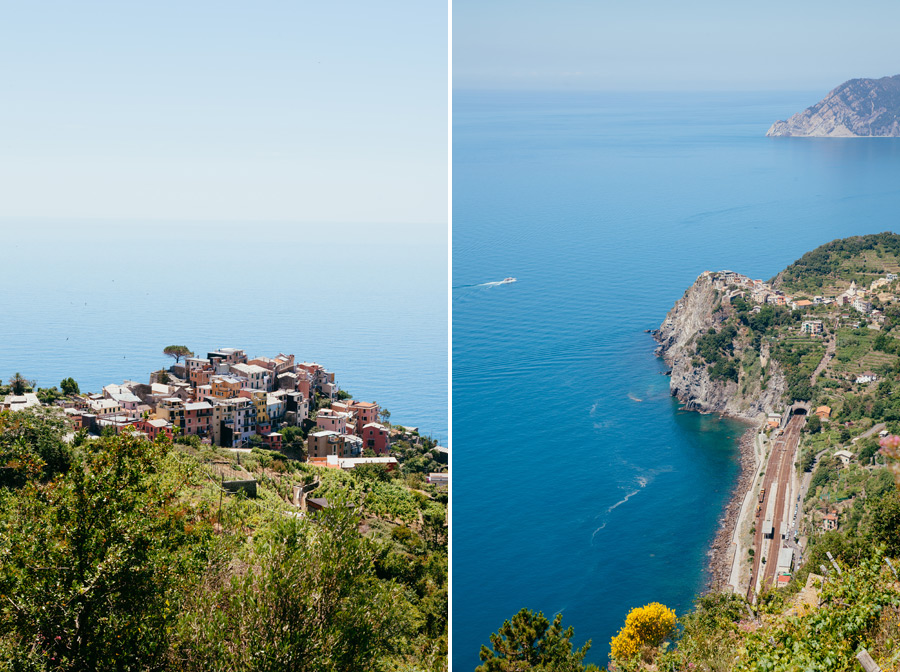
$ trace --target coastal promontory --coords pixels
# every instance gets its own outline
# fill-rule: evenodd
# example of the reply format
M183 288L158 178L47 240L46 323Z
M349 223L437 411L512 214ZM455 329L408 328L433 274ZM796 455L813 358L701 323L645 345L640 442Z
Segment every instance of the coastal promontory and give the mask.
M814 105L792 116L786 121L776 121L765 134L770 137L783 136L809 137L900 137L900 74L876 79L861 78L849 80L831 91L827 96Z
M759 342L750 328L740 329L740 319L746 319L746 310L740 316L732 301L742 293L732 282L738 275L729 271L720 273L704 272L669 312L654 337L660 344L657 352L671 369L670 390L688 409L706 412L718 412L750 420L759 419L779 405L786 388L785 377L779 364L770 357L767 345Z

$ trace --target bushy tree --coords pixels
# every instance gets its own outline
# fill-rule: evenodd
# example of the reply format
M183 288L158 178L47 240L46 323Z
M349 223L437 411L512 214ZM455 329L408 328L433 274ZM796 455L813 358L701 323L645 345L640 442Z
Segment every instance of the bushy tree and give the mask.
M422 526L423 534L430 544L436 547L441 545L446 542L447 527L446 522L446 508L436 503L429 503L426 507L422 515L423 521Z
M177 488L157 471L169 447L162 442L150 443L130 433L82 445L82 451L65 477L43 487L32 480L16 496L0 499L0 554L0 593L7 598L0 605L0 645L13 660L13 669L30 669L36 660L63 670L108 669L146 669L147 661L160 659L168 649L169 630L178 612L178 598L192 567L201 568L206 564L201 542L208 537L200 527L189 531L189 520L172 505Z
M886 552L889 557L900 558L900 495L895 489L891 489L883 496L870 503L869 508L870 518L867 532L870 539L877 544L885 544Z
M26 379L21 373L17 372L9 379L9 383L12 393L16 395L22 395L29 389L33 388L35 384L35 381Z
M857 447L858 451L857 456L860 464L868 464L873 456L878 452L879 447L877 442L873 439L869 438L862 441L857 441Z
M611 656L615 659L624 659L633 658L646 647L657 647L674 632L676 624L676 613L657 601L631 610L626 618L625 625L611 641Z
M60 390L55 386L48 388L38 388L35 392L41 404L50 405L54 404L59 399L63 396Z
M173 357L177 363L184 357L192 357L194 353L186 346L182 345L171 345L164 348L163 353L168 356Z
M541 612L537 614L527 609L523 609L509 620L505 621L497 633L490 634L491 649L483 645L479 654L483 664L476 668L476 672L523 672L532 670L542 672L572 672L582 670L599 671L595 665L583 665L583 660L591 645L589 640L582 648L573 651L571 640L574 631L571 626L563 630L561 624L562 614L556 614L552 625Z
M815 415L811 415L808 419L804 427L804 431L808 433L813 434L817 433L822 429L822 424L820 418Z
M78 383L71 377L67 377L61 381L60 386L62 393L67 396L77 395L80 392Z
M33 407L16 412L0 411L0 461L6 468L0 470L0 484L9 487L21 487L30 478L46 480L69 470L73 454L63 438L68 427L57 409Z
M372 669L376 659L399 648L410 625L402 592L376 578L372 569L373 549L369 540L359 534L357 516L336 500L337 505L321 511L313 519L282 518L273 522L256 542L254 552L237 568L223 566L223 573L213 577L189 606L182 622L175 653L182 670L292 670L310 672Z

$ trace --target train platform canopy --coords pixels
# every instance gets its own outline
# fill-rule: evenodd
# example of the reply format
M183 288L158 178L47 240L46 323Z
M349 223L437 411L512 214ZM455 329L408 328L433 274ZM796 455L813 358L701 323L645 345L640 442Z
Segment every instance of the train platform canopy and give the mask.
M791 573L793 566L793 550L790 548L781 548L778 555L778 560L776 568L776 573Z

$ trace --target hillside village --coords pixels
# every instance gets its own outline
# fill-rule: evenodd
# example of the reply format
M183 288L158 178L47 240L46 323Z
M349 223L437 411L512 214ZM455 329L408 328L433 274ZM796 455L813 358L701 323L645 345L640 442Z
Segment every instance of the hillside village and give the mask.
M775 287L769 283L731 271L706 271L700 276L710 279L717 290L723 293L729 302L738 297L744 298L756 304L751 313L758 314L767 305L800 312L803 316L799 324L787 329L799 335L815 337L810 343L825 343L829 335L835 335L840 329L849 330L864 328L877 332L882 330L886 319L885 311L891 306L898 307L899 274L889 272L871 281L868 288L858 287L853 279L839 293L809 296L800 293L793 293ZM878 381L878 372L868 369L842 371L840 367L828 366L828 373L835 377L848 379L859 386ZM835 339L827 343L828 349L820 354L822 369L831 362L838 344ZM860 361L866 363L881 364L889 358L875 356ZM819 412L830 410L826 407ZM846 330L839 335L847 335Z
M717 289L724 291L731 286L748 291L751 299L758 304L768 304L788 307L792 310L802 310L817 306L825 306L848 307L871 318L876 323L884 323L884 312L873 307L873 298L882 304L897 302L897 295L892 291L887 291L900 276L895 273L887 273L884 277L873 280L868 289L857 287L853 280L846 290L835 296L794 296L759 279L755 280L733 271L724 270L719 272L705 271L702 276L712 278ZM805 322L803 330L812 333L821 333L821 324L819 330L814 332L812 326L807 327Z
M59 388L39 388L17 373L0 393L0 517L0 593L8 598L0 606L0 658L14 669L137 669L192 670L357 669L446 671L448 645L447 452L414 428L391 425L389 413L375 402L354 400L324 367L285 355L251 358L241 349L223 348L195 358L184 346L169 346L183 352L172 367L152 373L147 383L110 384L95 394L80 394L76 380L65 378Z
M302 456L310 464L348 470L360 464L381 464L393 470L399 462L391 453L392 442L399 439L419 445L423 440L415 427L389 426L389 413L375 402L357 401L340 389L333 372L316 363L296 362L294 356L281 353L274 357L249 357L243 349L221 348L202 357L186 356L167 370L155 371L147 384L134 381L106 385L100 393L74 394L56 400L52 405L62 408L75 431L83 430L91 434L120 433L127 427L154 440L161 432L171 439L191 437L199 444L237 450L259 447L277 451L284 449L283 428L298 428L306 439ZM28 391L21 394L8 394L0 404L0 409L17 410L42 405L36 393ZM427 481L447 485L447 473L434 472ZM447 449L434 447L439 462L447 463Z

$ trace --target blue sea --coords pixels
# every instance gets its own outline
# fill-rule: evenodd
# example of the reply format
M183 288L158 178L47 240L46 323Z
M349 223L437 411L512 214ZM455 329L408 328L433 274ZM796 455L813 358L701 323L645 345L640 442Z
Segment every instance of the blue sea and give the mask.
M104 385L129 379L147 382L150 373L173 362L161 352L166 345L182 343L201 355L218 347L241 347L253 356L292 353L301 361L315 361L335 372L338 384L361 400L376 401L391 412L391 422L413 426L445 442L448 435L448 319L446 226L368 224L317 224L246 222L51 221L1 219L3 286L0 315L0 375L5 381L17 371L46 388L71 375L83 390L99 391Z
M455 92L453 114L453 539L452 653L454 671L473 670L490 635L523 606L551 617L561 610L564 626L573 625L575 646L594 641L587 660L604 665L610 642L632 607L659 600L683 615L703 586L706 555L737 473L737 441L745 425L679 410L648 334L703 270L732 269L765 280L817 245L840 237L900 229L900 141L888 139L825 139L765 138L767 127L816 102L826 92L683 94ZM519 279L515 284L484 285L509 276Z

